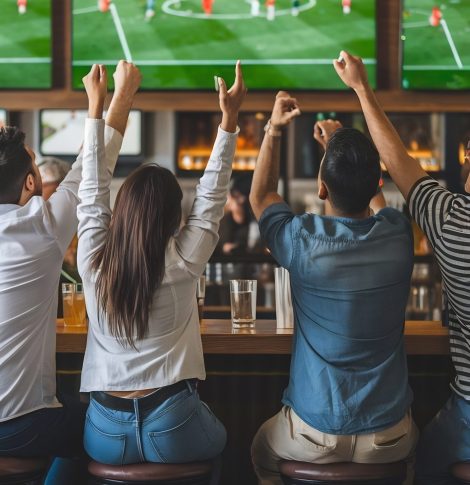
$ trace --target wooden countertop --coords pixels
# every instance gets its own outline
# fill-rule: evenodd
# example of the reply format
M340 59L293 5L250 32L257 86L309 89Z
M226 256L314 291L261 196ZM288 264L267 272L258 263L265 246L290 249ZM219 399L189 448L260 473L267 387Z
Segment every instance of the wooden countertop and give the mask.
M276 320L258 320L254 329L233 329L230 320L203 320L201 324L201 332L204 354L290 354L291 350L293 329L276 328ZM407 321L405 325L405 341L407 353L411 355L445 355L449 353L449 344L448 329L436 321ZM57 320L57 353L81 353L85 352L87 327L65 327L62 320Z

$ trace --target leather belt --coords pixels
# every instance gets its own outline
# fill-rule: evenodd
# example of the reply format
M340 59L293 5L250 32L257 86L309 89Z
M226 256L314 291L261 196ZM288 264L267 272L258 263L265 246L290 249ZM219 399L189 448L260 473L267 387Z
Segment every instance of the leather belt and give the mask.
M188 389L188 383L191 389L196 389L197 379L187 379L168 386L163 387L146 396L137 399L129 398L123 398L111 395L105 392L99 391L92 391L90 395L92 399L107 408L119 411L131 412L135 412L134 401L137 400L139 411L151 411L160 405L169 398L185 389Z

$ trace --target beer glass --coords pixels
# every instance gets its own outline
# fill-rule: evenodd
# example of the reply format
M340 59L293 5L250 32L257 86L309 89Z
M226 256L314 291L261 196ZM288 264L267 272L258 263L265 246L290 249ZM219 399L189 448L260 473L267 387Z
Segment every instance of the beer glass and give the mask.
M62 283L63 314L64 322L64 326L82 326L86 324L86 309L83 289L83 285L79 283Z

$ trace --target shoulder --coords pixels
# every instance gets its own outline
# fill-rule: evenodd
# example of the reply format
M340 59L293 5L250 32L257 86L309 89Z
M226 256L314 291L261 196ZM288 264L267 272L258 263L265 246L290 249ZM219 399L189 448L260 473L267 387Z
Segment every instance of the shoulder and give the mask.
M374 216L378 224L388 225L409 230L411 230L411 223L408 217L402 212L396 209L389 207L385 207L376 214Z

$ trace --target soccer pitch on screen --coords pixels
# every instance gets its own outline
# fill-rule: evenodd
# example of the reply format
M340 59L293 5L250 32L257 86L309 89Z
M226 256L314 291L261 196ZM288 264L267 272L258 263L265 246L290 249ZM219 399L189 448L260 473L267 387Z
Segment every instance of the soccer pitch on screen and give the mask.
M223 76L229 84L233 81L235 59L241 59L246 83L249 89L346 89L332 67L332 59L337 58L340 50L344 49L364 58L371 83L375 86L375 0L352 0L350 12L345 14L341 0L202 0L156 0L153 15L149 14L147 0L101 0L101 10L96 0L73 0L73 87L83 89L82 79L93 63L103 63L111 70L122 57L137 64L143 73L142 89L214 89L214 75Z
M402 33L403 49L402 85L406 89L470 89L470 0L451 0L436 2L432 0L405 0L403 10L403 29Z
M16 0L0 0L0 89L39 89L51 87L51 4L50 0L31 0L24 3L24 8L20 8Z

